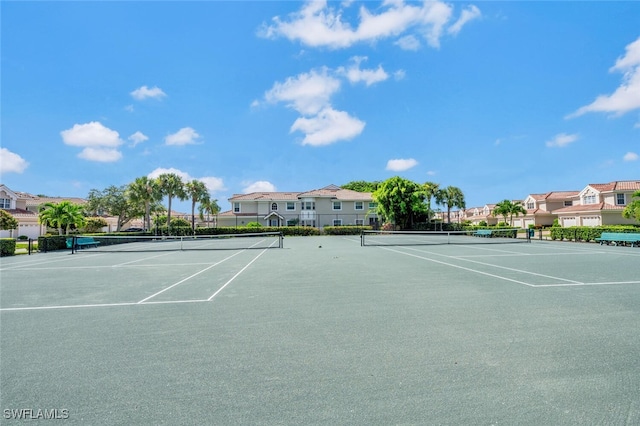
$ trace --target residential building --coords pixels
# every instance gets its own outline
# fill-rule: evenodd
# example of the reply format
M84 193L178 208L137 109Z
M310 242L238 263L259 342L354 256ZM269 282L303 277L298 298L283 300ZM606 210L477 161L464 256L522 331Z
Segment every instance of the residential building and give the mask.
M554 211L574 205L579 196L579 191L554 191L541 194L530 194L521 202L528 214L513 219L513 227L527 228L531 225L536 226L551 226L557 217Z
M576 195L573 205L553 210L553 214L557 217L560 225L564 227L575 226L593 226L638 223L633 219L625 219L622 215L625 206L631 202L633 193L640 190L640 179L630 181L615 181L603 184L589 184Z
M247 194L237 194L228 199L233 209L218 215L218 226L244 226L251 222L257 222L264 226L307 226L321 228L328 226L359 225L376 225L378 220L375 204L370 193L363 193L341 188L335 185L330 185L320 189L303 192L255 192Z

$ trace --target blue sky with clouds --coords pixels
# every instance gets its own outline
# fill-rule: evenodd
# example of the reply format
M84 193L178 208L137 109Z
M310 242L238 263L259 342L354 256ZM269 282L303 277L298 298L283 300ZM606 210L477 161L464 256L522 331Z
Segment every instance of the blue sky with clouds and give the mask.
M1 182L15 190L38 194L85 197L91 190L126 184L143 175L155 176L168 171L203 180L224 210L231 194L255 191L303 191L356 180L383 180L396 175L418 182L431 181L462 188L469 207L555 190L581 190L586 184L640 178L640 2L407 2L392 0L381 2L211 1L183 2L2 2L1 146L0 151Z

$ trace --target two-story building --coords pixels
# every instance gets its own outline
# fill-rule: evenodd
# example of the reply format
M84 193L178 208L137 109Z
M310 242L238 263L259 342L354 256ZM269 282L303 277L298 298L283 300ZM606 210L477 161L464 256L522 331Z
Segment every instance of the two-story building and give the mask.
M244 226L251 222L257 222L264 226L306 226L320 228L327 226L364 225L376 225L378 218L371 193L364 193L341 188L333 184L320 189L302 192L254 192L246 194L237 194L228 199L233 209L218 215L218 226Z

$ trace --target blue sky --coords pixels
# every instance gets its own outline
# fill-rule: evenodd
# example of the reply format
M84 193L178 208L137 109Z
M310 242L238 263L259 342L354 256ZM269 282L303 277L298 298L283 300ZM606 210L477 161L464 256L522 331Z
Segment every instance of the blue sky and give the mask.
M430 181L462 188L469 207L556 190L580 190L588 184L640 178L640 2L498 2L391 2L208 1L184 2L8 2L1 3L1 182L18 191L49 195L86 197L90 190L131 183L136 177L174 171L187 179L202 179L225 211L230 195L254 191L303 191L356 180L382 180L398 175L417 182ZM188 202L177 208L189 212Z

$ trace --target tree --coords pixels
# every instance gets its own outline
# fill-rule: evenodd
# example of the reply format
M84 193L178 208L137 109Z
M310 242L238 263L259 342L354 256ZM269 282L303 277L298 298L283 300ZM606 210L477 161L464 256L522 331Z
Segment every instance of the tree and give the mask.
M87 204L89 212L93 214L105 214L118 217L117 222L116 232L120 231L121 227L126 223L135 218L143 215L143 208L138 204L130 200L127 193L127 186L123 186L117 187L112 185L102 190L92 189L87 198Z
M150 179L146 176L136 178L133 182L128 185L127 192L128 197L132 203L137 204L143 207L145 228L149 231L151 228L151 206L155 203L159 203L162 198L162 194L156 180Z
M432 211L431 205L431 201L434 197L436 199L436 203L439 204L440 192L439 184L432 182L426 182L422 185L425 194L425 198L427 202L427 219L430 223Z
M103 228L108 226L107 222L104 218L100 217L88 217L85 221L84 228L83 232L92 233L100 231Z
M216 215L219 213L220 209L216 199L212 199L209 195L206 198L200 201L199 208L199 216L201 220L205 220L204 214L206 213L207 217L206 218L207 225L209 222L209 215Z
M49 227L57 228L59 236L63 234L63 229L67 235L72 226L78 228L84 225L85 221L84 212L84 207L78 204L75 204L69 201L62 201L59 203L55 203L49 202L42 205L39 214L39 222Z
M396 176L381 183L377 190L372 194L373 198L378 204L378 214L386 220L393 222L402 229L409 229L413 223L414 219L417 215L425 213L424 197L424 193L419 185L409 180Z
M362 181L352 181L346 184L341 186L341 188L355 191L360 192L368 192L372 193L376 191L382 182L378 181L369 182L360 180Z
M496 204L493 213L494 217L501 216L504 218L504 222L507 223L507 218L509 218L508 224L513 227L513 216L517 217L521 214L526 215L527 211L526 210L520 201L513 201L506 199Z
M191 208L191 226L194 233L195 233L195 207L197 203L209 198L209 193L207 188L205 184L201 181L195 179L185 184L185 191L189 198L190 197L192 203Z
M450 223L450 213L452 208L457 207L463 210L466 206L464 195L461 189L457 187L453 186L448 186L440 191L439 190L436 199L440 201L437 203L446 205L447 209L447 223Z
M170 231L172 199L176 197L181 200L185 200L187 197L181 177L173 173L165 173L158 176L157 181L161 194L168 196L167 221L167 226Z
M18 220L14 218L11 214L4 210L0 209L0 230L12 230L18 228L19 224Z
M622 213L623 217L630 219L634 218L640 222L640 190L633 193L632 197L632 201L625 207Z

